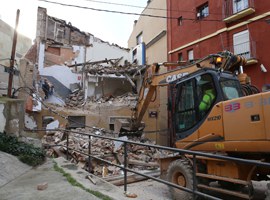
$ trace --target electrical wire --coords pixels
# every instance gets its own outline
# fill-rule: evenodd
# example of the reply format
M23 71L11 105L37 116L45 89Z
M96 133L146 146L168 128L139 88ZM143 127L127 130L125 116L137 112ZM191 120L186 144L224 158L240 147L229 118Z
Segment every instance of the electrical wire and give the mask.
M144 9L149 10L155 10L166 11L179 12L194 13L194 14L197 12L193 11L179 10L169 9L171 10L167 9L154 7L145 6L147 7L133 5L129 4L125 4L109 2L104 1L92 0L83 0L85 1L97 3L113 5L129 7L136 8ZM211 11L211 14L218 15L223 15L220 13L212 13Z
M52 1L44 0L38 0L38 1L50 3L65 6L79 8L91 10L96 11L106 12L111 13L123 14L128 15L132 15L148 17L156 18L167 19L178 19L178 17L170 17L157 15L145 14L144 13L138 14L140 13L125 12L112 10L102 9L95 8L83 6L74 5L70 4L61 3ZM212 19L200 19L200 21L204 21L219 22L223 22L222 20ZM182 18L182 20L186 20L193 21L198 19L192 18Z
M154 18L169 19L179 19L179 17L172 17L156 15L146 14L142 13L140 14L138 13L126 12L111 10L94 8L90 7L76 5L61 3L52 1L44 0L38 0L38 1L55 4L63 6L73 7L78 8L91 10L96 11L104 12L121 14L128 15L132 15L150 17ZM182 17L182 20L189 21L195 21L214 22L223 22L223 20L221 19L210 19L204 18L200 19L194 18L186 18ZM233 22L254 22L254 21L250 19L251 20L238 19ZM221 15L222 14L214 13L208 13L212 15L213 14ZM262 21L263 20L265 23L265 19L256 20L258 21ZM183 10L182 12L184 12Z

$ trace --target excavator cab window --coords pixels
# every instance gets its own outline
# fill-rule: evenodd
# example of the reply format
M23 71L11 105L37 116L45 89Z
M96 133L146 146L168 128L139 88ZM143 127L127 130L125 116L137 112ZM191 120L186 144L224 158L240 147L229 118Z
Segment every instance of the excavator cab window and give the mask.
M180 83L177 85L178 91L176 100L175 113L176 132L182 132L191 128L197 124L202 118L204 118L209 111L212 107L215 101L216 97L216 89L215 89L212 77L210 74L202 74L204 75L199 75L193 78Z
M241 88L241 85L240 85L238 80L234 80L221 77L220 80L220 84L223 91L224 99L225 100L230 100L236 98L242 97L243 96Z

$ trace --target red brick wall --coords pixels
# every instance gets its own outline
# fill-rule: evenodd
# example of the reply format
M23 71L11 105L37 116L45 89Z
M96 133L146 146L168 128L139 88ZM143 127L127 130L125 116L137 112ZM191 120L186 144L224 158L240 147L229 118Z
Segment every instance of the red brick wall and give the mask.
M177 18L181 16L183 17L183 24L179 27L177 19L168 19L168 51L170 51L211 34L223 28L230 27L254 17L270 11L270 1L254 1L255 5L255 13L239 20L239 21L227 24L223 20L223 0L208 0L209 10L209 16L205 17L205 21L201 20L196 20L196 8L207 2L204 0L194 0L190 1L182 0L167 0L168 13L168 17ZM270 82L270 61L269 57L270 45L270 24L267 24L265 20L270 18L270 16L265 18L240 27L227 32L224 32L216 36L187 47L181 50L168 55L168 61L177 61L179 52L183 54L183 58L187 60L187 51L193 49L195 59L201 58L209 54L221 51L226 47L233 46L233 34L248 29L250 36L250 41L254 41L256 48L256 57L258 60L258 64L249 65L245 68L245 72L250 76L253 84L260 88L265 84ZM261 72L260 67L262 63L269 72L265 73ZM193 19L195 20L188 20Z
M60 48L53 47L55 48L49 47L46 49L45 58L45 66L51 66L56 64L61 65L65 64L65 61L67 64L71 64L72 59L75 58L75 55L72 48Z

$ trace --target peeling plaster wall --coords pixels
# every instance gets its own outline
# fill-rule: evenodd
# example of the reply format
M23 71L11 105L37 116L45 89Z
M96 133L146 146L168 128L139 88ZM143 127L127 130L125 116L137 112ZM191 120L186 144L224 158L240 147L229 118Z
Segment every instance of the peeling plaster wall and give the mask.
M36 128L37 128L37 124L36 121L35 121L33 116L30 116L27 112L25 116L25 122L24 120L25 126L25 128L32 130Z
M3 113L4 113L4 104L0 104L0 132L4 132L6 123L6 119Z
M15 99L4 98L0 98L0 121L1 119L0 126L0 130L5 132L10 135L16 136L20 136L24 128L24 117L25 113L24 106L24 102L23 100ZM3 128L4 125L4 130Z

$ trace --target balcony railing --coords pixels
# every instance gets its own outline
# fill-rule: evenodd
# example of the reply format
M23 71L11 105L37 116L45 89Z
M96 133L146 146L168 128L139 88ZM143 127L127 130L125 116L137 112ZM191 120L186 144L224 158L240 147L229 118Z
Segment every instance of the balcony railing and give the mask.
M249 42L246 42L235 45L225 48L225 50L227 50L234 53L234 54L243 56L244 57L249 61L250 60L256 60L256 42L252 41L247 41Z
M224 0L223 11L223 17L225 22L228 23L239 19L251 14L255 12L254 4L254 0Z

